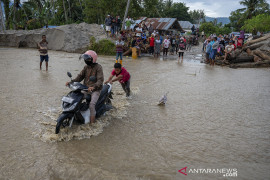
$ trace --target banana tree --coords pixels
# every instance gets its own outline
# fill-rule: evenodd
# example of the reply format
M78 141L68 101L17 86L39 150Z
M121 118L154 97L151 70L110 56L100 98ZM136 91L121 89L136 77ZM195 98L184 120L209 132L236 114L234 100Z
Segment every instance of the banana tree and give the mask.
M24 11L28 18L28 24L31 23L38 22L39 24L37 28L39 28L45 26L43 25L48 26L49 20L51 20L53 17L53 5L50 1L42 0L29 0L29 1L24 3L23 6ZM37 27L35 26L34 26L35 28Z
M4 12L2 8L2 4L1 0L0 1L0 27L1 27L0 31L2 31L6 30L4 18Z

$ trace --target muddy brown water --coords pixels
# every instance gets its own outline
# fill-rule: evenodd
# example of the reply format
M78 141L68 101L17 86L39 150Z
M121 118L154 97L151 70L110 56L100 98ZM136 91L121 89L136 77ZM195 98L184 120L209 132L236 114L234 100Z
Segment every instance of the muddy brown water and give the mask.
M124 179L159 180L182 179L189 177L193 179L269 179L270 155L269 151L270 147L270 69L233 69L218 67L210 67L199 62L201 56L196 54L186 56L183 64L178 64L175 57L155 60L149 57L134 60L125 57L124 65L132 75L131 88L133 93L131 99L126 99L118 83L113 84L114 97L113 104L115 108L99 119L97 123L93 125L74 126L61 131L59 135L54 134L55 122L60 112L61 97L68 93L69 89L64 86L65 82L69 80L66 74L69 70L75 77L84 66L83 62L78 61L79 54L50 51L49 72L39 70L39 56L37 51L32 49L0 48L0 79L1 83L0 96L0 179L97 179L120 180ZM188 165L205 168L214 168L218 165L222 168L237 168L237 177L226 178L219 174L195 174L181 175L178 170ZM103 66L105 77L108 77L113 66L114 57L99 57L98 61ZM167 91L169 92L167 106L157 106L158 99Z

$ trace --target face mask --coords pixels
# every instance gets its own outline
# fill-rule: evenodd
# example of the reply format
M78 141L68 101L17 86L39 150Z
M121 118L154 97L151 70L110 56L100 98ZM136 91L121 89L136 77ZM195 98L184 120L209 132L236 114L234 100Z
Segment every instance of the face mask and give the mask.
M91 61L85 61L85 63L89 66L93 65L93 62Z

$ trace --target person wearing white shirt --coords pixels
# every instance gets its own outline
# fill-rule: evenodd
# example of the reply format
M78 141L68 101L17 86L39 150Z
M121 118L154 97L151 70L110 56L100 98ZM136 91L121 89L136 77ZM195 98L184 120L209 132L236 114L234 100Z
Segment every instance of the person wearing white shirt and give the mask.
M170 39L169 41L168 37L167 35L163 42L163 56L166 55L167 56L169 45L170 47Z
M143 30L140 24L139 27L136 28L136 35L137 37L141 37L142 32Z
M234 48L233 41L229 41L229 46L228 44L225 48L225 54L223 62L224 61L227 59L230 60L233 58L234 58Z

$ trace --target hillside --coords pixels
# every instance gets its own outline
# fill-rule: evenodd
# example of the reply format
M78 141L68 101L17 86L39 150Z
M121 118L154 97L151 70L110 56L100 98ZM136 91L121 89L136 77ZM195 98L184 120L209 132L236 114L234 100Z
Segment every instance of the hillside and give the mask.
M206 22L214 21L214 19L217 19L217 23L220 23L221 21L222 25L224 25L230 23L230 19L227 17L219 17L215 18L211 17L207 17L205 18Z

